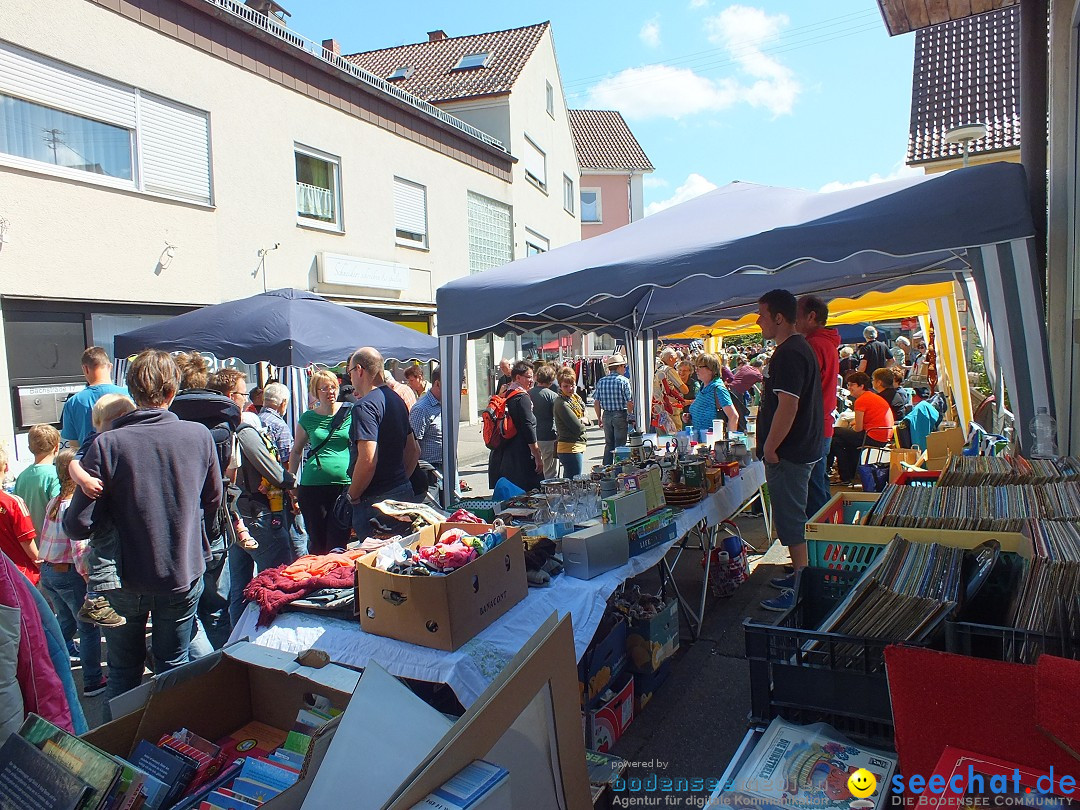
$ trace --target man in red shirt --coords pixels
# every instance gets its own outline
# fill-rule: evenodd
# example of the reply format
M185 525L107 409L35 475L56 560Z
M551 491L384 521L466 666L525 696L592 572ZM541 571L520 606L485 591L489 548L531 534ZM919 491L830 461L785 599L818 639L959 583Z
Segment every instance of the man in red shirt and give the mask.
M27 506L21 498L0 490L0 549L35 586L39 580L39 570L36 562L39 554L36 543L36 532ZM0 445L0 480L8 473L8 461L5 449Z
M810 477L806 510L807 519L817 513L828 501L830 496L828 461L834 429L834 418L839 370L838 348L840 344L840 336L837 330L826 327L828 316L828 306L822 299L808 294L799 299L797 307L796 330L806 338L817 360L820 372L824 419L824 434L821 457L814 467Z

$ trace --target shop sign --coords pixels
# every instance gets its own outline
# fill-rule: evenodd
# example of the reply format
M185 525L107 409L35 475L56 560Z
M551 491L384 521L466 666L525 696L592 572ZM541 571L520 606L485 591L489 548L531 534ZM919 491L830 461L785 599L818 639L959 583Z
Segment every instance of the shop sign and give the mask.
M319 281L325 284L404 291L409 287L409 267L403 264L367 259L347 255L322 252L319 255Z

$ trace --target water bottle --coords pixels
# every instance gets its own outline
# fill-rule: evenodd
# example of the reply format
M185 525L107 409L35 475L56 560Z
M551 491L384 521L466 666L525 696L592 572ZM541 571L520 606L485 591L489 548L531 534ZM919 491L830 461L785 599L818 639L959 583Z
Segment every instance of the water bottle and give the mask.
M1029 428L1034 440L1030 455L1035 458L1051 458L1057 456L1056 439L1056 421L1049 413L1047 407L1038 407L1036 416L1031 420Z

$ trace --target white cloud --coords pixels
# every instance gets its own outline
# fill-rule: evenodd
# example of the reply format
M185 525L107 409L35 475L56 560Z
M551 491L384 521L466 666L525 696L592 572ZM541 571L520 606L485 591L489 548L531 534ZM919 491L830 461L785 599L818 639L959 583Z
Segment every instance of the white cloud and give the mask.
M667 180L660 177L656 177L649 175L643 176L643 186L646 188L656 188L667 187L669 184Z
M710 0L690 0L689 7L691 9L697 9L709 6L710 4Z
M924 173L912 168L900 161L886 176L874 172L868 179L847 182L833 181L822 186L818 191L826 193L845 190L908 177L920 176Z
M683 184L677 188L673 195L667 199L651 203L645 207L645 216L657 213L673 206L704 194L717 188L716 185L698 173L691 173Z
M691 69L657 64L628 69L602 80L588 91L586 104L601 109L617 109L631 119L666 118L680 119L685 116L724 110L737 103L766 108L774 115L789 114L802 89L792 70L762 51L765 44L776 39L789 20L785 14L767 14L761 9L734 5L705 20L710 41L721 46L735 66L734 75L714 79L699 75ZM646 30L656 17L641 30L642 40L646 41ZM659 42L659 28L657 24L656 37ZM690 0L704 4L705 0Z
M660 44L660 33L659 14L644 23L639 33L639 37L644 44L651 48L657 48Z

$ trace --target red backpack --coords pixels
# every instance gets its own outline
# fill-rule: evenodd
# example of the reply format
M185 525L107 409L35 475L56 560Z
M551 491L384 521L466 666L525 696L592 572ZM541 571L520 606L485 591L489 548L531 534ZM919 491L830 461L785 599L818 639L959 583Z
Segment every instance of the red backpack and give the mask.
M502 396L497 394L492 396L487 407L481 415L483 439L485 444L489 449L494 450L516 435L517 429L507 410L507 403L512 397L526 393L520 389L515 389Z

